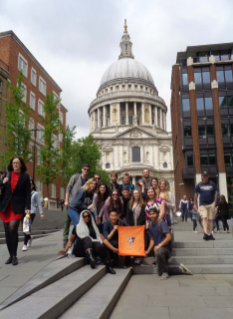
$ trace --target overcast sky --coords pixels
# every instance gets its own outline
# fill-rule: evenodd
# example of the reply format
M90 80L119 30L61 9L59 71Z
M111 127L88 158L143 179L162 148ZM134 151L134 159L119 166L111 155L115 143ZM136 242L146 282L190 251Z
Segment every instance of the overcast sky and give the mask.
M89 119L87 110L98 89L102 75L108 66L117 60L120 51L119 44L123 31L124 18L128 20L128 29L133 45L133 52L135 59L144 64L150 71L160 95L170 108L170 89L171 67L175 63L177 51L183 50L190 45L229 42L233 42L233 21L232 16L233 0L130 0L27 0L0 0L0 32L12 29L21 40L54 79L62 89L62 102L68 110L67 119L67 124L77 127L77 137L86 136L89 132ZM170 130L170 112L168 112L167 121Z

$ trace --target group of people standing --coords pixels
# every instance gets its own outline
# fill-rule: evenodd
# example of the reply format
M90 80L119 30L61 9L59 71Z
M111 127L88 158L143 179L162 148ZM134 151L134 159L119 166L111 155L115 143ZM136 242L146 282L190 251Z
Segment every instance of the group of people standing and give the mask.
M171 233L171 226L174 220L173 213L175 206L174 198L170 191L166 179L151 178L148 168L143 170L143 178L138 181L139 186L132 184L130 175L126 172L123 177L123 181L122 185L117 183L117 175L114 171L110 175L111 183L108 185L100 181L102 177L98 174L94 174L93 178L87 179L90 168L88 164L82 166L82 173L73 175L68 183L65 201L66 215L63 236L63 241L64 249L59 253L66 253L74 242L73 254L78 257L82 257L86 256L89 261L92 268L95 268L95 256L100 257L107 267L107 270L111 273L115 273L114 269L110 266L110 259L117 263L118 247L118 226L145 226L146 232L147 254L153 248L152 240L154 244L154 251L167 257L170 253L170 247L167 242L171 241L171 234L167 238L165 234ZM167 279L167 265L163 263L163 266L159 265L161 279ZM152 230L154 220L158 221L161 220L161 226L155 231ZM70 238L68 239L69 230L71 221L74 227ZM135 264L140 264L142 260L139 257L134 259ZM125 266L129 267L129 258L126 258ZM158 239L157 233L158 231L162 234ZM159 260L164 260L164 258L156 258ZM155 247L159 245L159 249Z
M26 166L22 158L17 156L10 161L7 172L6 174L2 174L0 181L1 196L0 201L0 219L2 219L4 225L6 242L9 254L9 257L5 263L14 265L14 266L18 264L17 252L18 246L18 229L20 224L26 215L30 215L31 223L32 223L35 217L37 206L39 209L42 220L44 217L43 211L38 193L36 191L36 187L34 182L26 172L27 170ZM25 251L32 245L32 236L24 234L24 244L22 250Z

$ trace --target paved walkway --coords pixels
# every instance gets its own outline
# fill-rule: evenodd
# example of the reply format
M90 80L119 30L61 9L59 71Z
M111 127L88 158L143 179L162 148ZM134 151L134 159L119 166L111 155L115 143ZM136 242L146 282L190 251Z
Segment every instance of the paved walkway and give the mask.
M34 240L31 248L25 252L21 251L23 243L21 241L19 244L18 253L19 265L15 266L9 265L5 265L5 262L9 257L7 249L6 244L1 244L0 247L0 304L35 275L46 266L54 259L57 257L58 251L62 249L62 231L58 231L48 236Z
M160 280L157 275L133 275L129 282L111 315L109 319L152 319L156 318L163 319L221 319L219 318L229 319L233 319L233 275L205 275L183 276L174 276L165 281Z

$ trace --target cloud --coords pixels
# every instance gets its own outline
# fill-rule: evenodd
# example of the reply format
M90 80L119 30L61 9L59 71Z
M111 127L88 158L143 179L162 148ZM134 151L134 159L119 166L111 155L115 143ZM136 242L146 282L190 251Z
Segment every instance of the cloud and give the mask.
M22 41L35 56L63 90L62 95L62 102L68 110L67 119L68 124L77 126L77 137L86 136L89 131L89 119L87 111L91 102L95 97L102 76L107 67L117 59L120 51L119 46L123 30L124 18L128 19L129 32L133 43L133 51L135 58L146 66L150 71L160 95L170 108L170 89L171 69L176 60L177 51L183 50L189 45L228 42L232 42L232 34L233 22L231 13L233 8L233 2L229 0L208 0L204 1L200 0L162 0L136 0L132 1L126 0L97 0L69 0L65 1L57 0L20 0L0 0L0 31L13 30ZM168 128L170 130L170 111L167 116Z

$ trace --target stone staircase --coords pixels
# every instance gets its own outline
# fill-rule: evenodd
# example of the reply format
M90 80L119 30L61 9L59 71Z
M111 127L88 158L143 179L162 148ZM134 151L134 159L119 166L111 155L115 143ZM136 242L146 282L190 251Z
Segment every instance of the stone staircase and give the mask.
M131 276L131 269L116 269L116 275L107 274L105 265L99 265L93 270L89 265L85 265L84 258L63 258L52 262L17 291L2 303L0 307L0 318L3 319L13 317L20 319L28 318L32 319L41 318L45 319L66 318L99 318L103 319L108 318Z
M42 221L41 219L38 212L34 220L32 228L32 234L34 239L42 237L47 236L47 234L51 233L63 228L64 224L64 222L65 212L60 211L44 210L44 218ZM2 222L0 222L0 244L4 244L5 242L5 236L4 227ZM19 228L19 241L23 241L24 239L24 234L23 234L21 226Z

